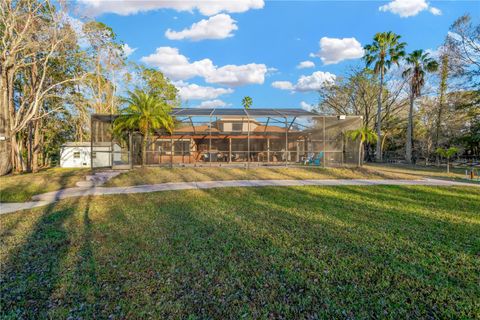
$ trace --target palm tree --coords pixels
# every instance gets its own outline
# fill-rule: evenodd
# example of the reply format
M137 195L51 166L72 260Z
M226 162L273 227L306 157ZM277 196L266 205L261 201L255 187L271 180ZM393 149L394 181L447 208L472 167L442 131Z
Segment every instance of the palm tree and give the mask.
M359 143L358 162L358 166L361 167L363 158L364 157L363 152L364 149L363 146L365 142L374 144L377 140L378 142L378 137L376 133L371 129L367 127L363 127L356 130L354 130L347 132L347 136L353 141L360 140Z
M245 96L242 100L242 104L245 110L246 109L249 110L253 102L252 98L248 96Z
M142 134L142 165L146 165L146 157L148 136L158 129L165 129L169 132L172 132L174 124L172 117L170 116L171 106L163 100L156 97L148 92L138 89L137 89L132 92L129 92L129 97L123 100L129 105L122 112L122 114L114 121L114 132L118 134L127 131L131 132L137 130Z
M247 151L248 149L247 158L247 168L249 168L250 158L250 120L247 115L247 127L248 125L247 134ZM251 109L250 108L253 102L252 98L249 96L245 96L242 100L242 104L245 110Z
M434 72L438 70L438 63L433 59L429 57L429 54L420 50L415 50L406 57L407 69L401 75L406 79L410 79L410 105L408 119L406 149L406 160L408 163L412 163L413 129L413 116L415 99L421 95L421 90L425 83L425 72Z
M443 157L445 157L447 160L447 173L449 173L449 166L450 168L449 162L450 158L458 152L458 149L454 147L450 147L449 149L437 148L436 153Z
M384 78L387 70L394 64L398 65L399 59L405 55L404 49L406 45L406 43L400 41L401 36L389 31L389 32L378 33L374 36L373 43L365 46L364 48L365 52L364 59L368 68L374 63L374 69L375 74L379 75L380 81L380 85L377 102L377 118L376 129L378 137L376 147L376 161L382 161L381 136L381 124L382 118L381 114L382 110L382 98L384 83Z

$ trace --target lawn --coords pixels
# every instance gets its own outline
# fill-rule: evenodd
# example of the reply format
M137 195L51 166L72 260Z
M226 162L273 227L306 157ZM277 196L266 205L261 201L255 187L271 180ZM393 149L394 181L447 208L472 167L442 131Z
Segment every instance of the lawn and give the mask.
M480 183L480 181L477 174L476 179L472 180L466 178L465 169L469 172L470 168L451 168L448 174L445 167L438 167L430 166L428 167L416 165L394 164L372 164L365 165L365 167L373 171L377 171L386 174L406 174L412 177L423 178L432 178L450 180L463 182L476 183ZM479 169L476 169L476 174L480 173Z
M33 195L46 192L58 190L67 187L74 187L76 182L83 180L90 170L88 169L75 169L53 168L43 170L37 173L17 174L0 177L0 202L21 202L29 200Z
M159 167L139 167L124 173L114 178L107 183L106 186L124 186L150 184L169 182L179 182L223 180L274 179L285 179L289 180L308 179L419 179L419 177L408 174L408 172L383 172L377 168L329 168L307 167L257 167L249 169L242 168L202 167L171 168Z
M230 167L189 167L179 168L153 167L137 168L123 173L109 181L104 185L113 187L161 183L170 182L181 182L222 180L271 179L285 179L289 180L306 179L421 179L426 177L471 182L471 180L464 180L464 173L459 171L449 174L435 168L375 165L367 165L362 168L329 168L307 167L257 167L249 169ZM19 202L28 201L34 195L46 192L53 191L68 187L74 187L77 181L82 181L90 171L89 169L72 169L52 168L33 174L10 175L0 178L0 202Z
M0 315L1 319L60 318L198 319L281 318L287 319L310 318L385 318L390 319L421 318L434 319L457 318L480 318L480 188L383 186L357 187L339 187L229 188L67 199L43 208L0 216L0 260L1 264L0 297Z

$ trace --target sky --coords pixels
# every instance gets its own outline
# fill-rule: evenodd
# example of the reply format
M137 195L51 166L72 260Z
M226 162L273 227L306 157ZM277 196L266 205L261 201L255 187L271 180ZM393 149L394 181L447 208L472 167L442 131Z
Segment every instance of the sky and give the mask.
M129 60L159 69L178 87L183 107L241 107L241 100L245 95L253 98L253 108L307 108L318 103L318 89L323 85L347 74L353 66L362 66L363 46L370 43L376 32L392 31L400 35L407 44L407 52L419 49L435 51L443 42L450 26L459 16L468 13L477 20L480 15L480 1L445 1L405 0L381 1L279 1L245 0L211 1L199 0L78 0L80 16L92 17L112 27L120 41L124 42L124 50Z

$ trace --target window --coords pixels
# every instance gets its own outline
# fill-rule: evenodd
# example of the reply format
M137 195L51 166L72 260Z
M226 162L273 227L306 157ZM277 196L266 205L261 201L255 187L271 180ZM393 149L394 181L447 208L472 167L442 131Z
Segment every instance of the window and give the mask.
M243 123L232 123L232 131L236 131L239 132L243 131Z
M80 158L80 152L74 152L73 154L73 158L76 159Z
M174 151L175 155L185 155L189 154L190 145L190 141L180 140L182 141L174 141Z
M167 155L171 154L171 142L169 141L158 141L157 140L156 145L158 149L158 152L161 154L167 154Z

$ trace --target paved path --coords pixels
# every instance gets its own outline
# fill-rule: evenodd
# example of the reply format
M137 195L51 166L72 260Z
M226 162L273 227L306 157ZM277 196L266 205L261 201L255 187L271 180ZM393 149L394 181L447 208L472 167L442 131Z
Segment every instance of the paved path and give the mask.
M457 186L480 187L480 184L475 184L433 179L413 180L378 180L356 179L332 179L330 180L239 180L217 181L189 182L176 182L147 185L143 185L123 187L101 187L97 186L68 188L52 192L36 195L31 198L35 201L20 203L0 203L0 214L3 214L47 205L61 199L91 195L108 195L121 194L144 193L175 190L204 189L230 187L251 187L274 186L360 186L383 185L431 186Z

